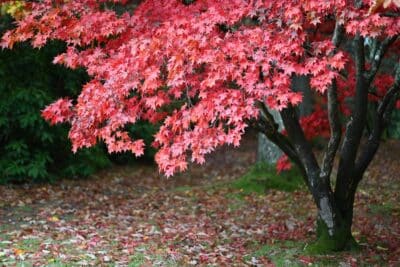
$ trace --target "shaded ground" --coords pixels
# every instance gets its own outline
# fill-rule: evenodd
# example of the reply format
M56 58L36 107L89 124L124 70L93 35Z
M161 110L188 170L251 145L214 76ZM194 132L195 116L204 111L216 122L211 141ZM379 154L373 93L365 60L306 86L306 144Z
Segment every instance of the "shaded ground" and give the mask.
M242 175L255 160L255 140L250 136L242 147L234 151L222 149L203 166L191 166L190 171L168 180L158 174L154 166L118 167L98 174L90 179L82 181L64 181L54 185L41 185L28 187L0 187L0 263L5 266L43 266L81 266L85 265L106 266L304 266L400 266L400 209L398 204L400 199L399 155L400 143L391 141L384 144L376 161L370 169L357 197L354 233L364 249L357 253L342 253L326 256L308 256L303 251L305 244L313 239L315 210L308 194L302 189L290 193L270 189L264 194L248 193L231 185L231 181Z

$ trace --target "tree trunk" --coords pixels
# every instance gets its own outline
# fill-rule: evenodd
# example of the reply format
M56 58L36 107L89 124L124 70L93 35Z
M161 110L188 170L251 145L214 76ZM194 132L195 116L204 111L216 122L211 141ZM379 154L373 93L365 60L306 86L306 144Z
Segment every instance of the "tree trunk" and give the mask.
M356 191L349 187L338 195L336 191L333 197L319 197L317 203L318 211L316 235L317 235L317 241L306 249L312 253L323 253L335 251L354 250L358 249L359 247L352 234L353 207L354 203L355 192Z
M317 222L317 241L313 244L310 245L307 249L309 252L319 254L323 253L340 251L355 250L358 248L358 245L351 233L351 222L350 224L344 219L337 220L337 225L335 225L332 231L328 228L323 220L318 215Z

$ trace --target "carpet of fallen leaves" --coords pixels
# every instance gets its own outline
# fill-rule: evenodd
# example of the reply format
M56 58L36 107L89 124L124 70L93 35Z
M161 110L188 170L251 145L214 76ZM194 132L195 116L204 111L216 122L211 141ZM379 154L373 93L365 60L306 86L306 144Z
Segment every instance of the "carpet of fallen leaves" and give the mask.
M191 166L189 171L170 179L160 176L155 166L116 167L93 176L89 179L76 181L64 180L52 185L0 186L0 265L9 266L120 266L318 266L400 266L400 210L398 205L400 198L399 156L400 142L391 141L384 143L374 163L369 170L357 196L354 229L354 234L363 249L356 253L340 253L322 256L310 256L302 253L302 247L314 238L314 228L315 210L310 197L304 190L291 193L269 190L264 195L246 194L229 186L229 182L243 174L255 160L255 137L249 136L241 148L234 150L224 148L209 158L208 163L202 166Z

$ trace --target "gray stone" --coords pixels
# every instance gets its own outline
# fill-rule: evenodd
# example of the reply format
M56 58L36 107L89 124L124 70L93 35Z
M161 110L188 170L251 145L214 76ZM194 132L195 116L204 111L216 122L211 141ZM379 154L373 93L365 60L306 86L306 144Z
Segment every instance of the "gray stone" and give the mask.
M277 146L267 139L267 138L264 134L260 133L258 135L258 142L257 161L260 162L265 162L273 164L274 163L281 157L282 153L282 152ZM282 120L278 111L272 110L270 110L270 112L279 126L279 130L283 130L283 125Z
M298 108L300 116L304 116L309 115L312 111L313 104L312 93L310 85L309 77L305 76L293 76L291 87L293 91L302 92L303 99ZM265 135L260 133L258 136L258 141L257 162L265 162L273 164L280 158L283 152L273 143L267 139ZM279 130L283 130L283 123L280 115L278 111L269 109L270 113L273 115L274 119L279 125Z

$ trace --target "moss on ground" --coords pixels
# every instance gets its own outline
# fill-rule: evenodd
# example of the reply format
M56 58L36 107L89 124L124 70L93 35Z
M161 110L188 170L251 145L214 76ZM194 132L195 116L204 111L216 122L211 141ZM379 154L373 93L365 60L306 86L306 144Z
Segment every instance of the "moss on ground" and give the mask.
M290 192L304 188L303 180L300 173L297 169L293 168L292 170L277 173L275 166L268 164L262 163L258 163L251 168L246 174L234 182L232 183L233 187L241 190L245 193L250 193L255 192L261 194L265 193L268 189L273 189Z
M342 253L335 253L328 255L314 255L311 257L304 249L306 244L302 242L292 241L279 241L272 244L263 245L255 244L256 249L251 255L247 255L242 259L246 262L250 262L253 257L256 258L265 257L271 260L274 266L281 267L285 267L289 266L292 267L302 266L325 267L332 267L341 266L340 261L341 257L336 257Z

